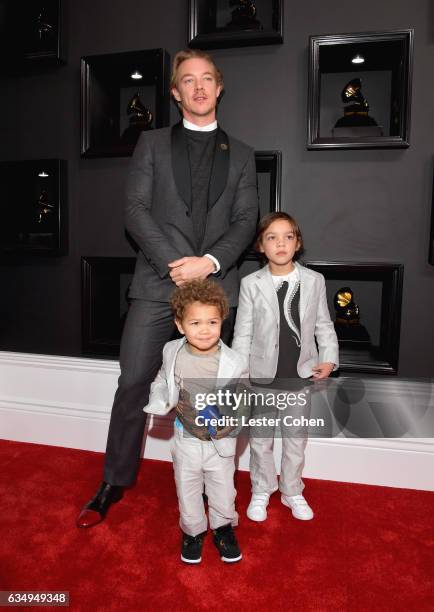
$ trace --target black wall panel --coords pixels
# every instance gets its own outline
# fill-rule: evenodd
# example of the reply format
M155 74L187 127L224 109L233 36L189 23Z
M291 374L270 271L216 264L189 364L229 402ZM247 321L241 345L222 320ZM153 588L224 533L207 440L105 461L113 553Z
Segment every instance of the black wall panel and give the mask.
M405 264L399 374L410 376L432 376L434 357L434 268L426 261L429 241L434 140L434 89L430 81L434 68L434 25L434 12L428 0L411 3L406 0L365 0L362 11L349 10L346 0L285 2L284 45L215 50L214 55L224 74L226 90L218 116L225 129L258 150L281 149L283 173L282 208L297 217L304 234L307 260L388 261ZM133 252L123 230L123 197L128 158L80 159L80 56L162 47L172 56L187 43L188 1L98 0L73 0L67 4L68 65L23 76L0 78L0 161L57 157L68 160L69 255L62 258L1 257L0 350L71 355L81 354L80 256L131 256ZM318 34L387 30L415 27L415 45L410 149L399 150L306 151L308 36ZM172 124L177 120L177 110L172 107Z

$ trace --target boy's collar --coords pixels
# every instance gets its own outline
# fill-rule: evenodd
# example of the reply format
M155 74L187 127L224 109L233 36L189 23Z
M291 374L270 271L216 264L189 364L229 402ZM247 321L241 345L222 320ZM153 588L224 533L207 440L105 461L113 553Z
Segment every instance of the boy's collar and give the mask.
M185 336L181 336L183 337L180 340L180 348L185 344L187 344L187 340ZM221 351L221 349L224 344L221 338L220 338L218 343L218 347Z
M257 271L257 276L261 278L266 275L268 274L272 275L270 270L268 262L264 267ZM302 270L303 266L296 261L294 261L294 266L299 272Z

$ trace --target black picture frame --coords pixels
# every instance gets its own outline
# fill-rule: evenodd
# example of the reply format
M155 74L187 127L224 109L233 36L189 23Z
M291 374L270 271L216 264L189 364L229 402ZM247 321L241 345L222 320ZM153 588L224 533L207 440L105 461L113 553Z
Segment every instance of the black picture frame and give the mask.
M272 212L276 212L281 210L281 194L282 172L282 151L273 150L263 151L255 151L255 159L259 206L258 220L266 214ZM244 261L259 261L260 257L258 253L253 249L253 242L246 251L242 258Z
M189 7L189 46L193 48L208 49L277 44L283 44L283 0L253 0L251 4L256 8L256 16L252 17L235 16L237 0L190 0Z
M81 259L81 291L82 313L82 351L84 355L112 358L119 358L120 343L123 327L128 309L127 292L134 273L136 257L83 257Z
M32 69L36 66L66 64L65 20L65 0L23 0L19 2L15 0L0 0L0 72L11 73L28 69Z
M164 127L170 125L170 94L169 90L170 68L170 57L165 49L154 49L81 57L81 156L85 158L106 157L122 157L131 156L141 131L140 123L132 124L133 113L129 116L127 110L131 103L135 94L139 94L139 102L152 114L151 129Z
M22 253L37 255L62 256L68 254L68 224L66 179L67 181L67 161L58 159L12 161L0 162L0 183L2 187L2 220L0 224L0 251L11 255Z
M370 343L368 348L360 342L352 342L340 337L339 331L336 326L340 348L340 372L394 375L398 373L401 312L404 266L398 263L343 262L305 261L307 267L323 274L326 280L327 295L331 319L335 320L335 310L333 306L334 292L343 287L350 287L354 292L354 301L360 306L360 321L370 337Z
M410 119L414 29L380 32L311 36L310 41L307 140L307 149L404 148L410 146ZM360 91L370 106L365 116L361 105L358 112L352 112L347 105L347 111L342 118L343 103L340 96L344 88L354 78L361 78L362 84ZM352 61L363 61L357 64Z

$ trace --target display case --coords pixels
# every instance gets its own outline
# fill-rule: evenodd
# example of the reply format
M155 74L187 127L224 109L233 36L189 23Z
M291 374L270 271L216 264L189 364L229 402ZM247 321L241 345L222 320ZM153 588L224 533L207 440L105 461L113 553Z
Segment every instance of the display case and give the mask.
M81 156L89 157L131 156L141 132L170 125L170 100L169 85L170 59L168 53L163 49L148 50L82 57L81 62Z
M283 43L283 0L190 0L189 46L203 49L236 47L256 45Z
M66 188L66 161L57 159L48 160L10 161L0 163L0 183L2 187L2 210L0 228L0 250L4 253L21 253L51 255L55 256L68 254L68 230Z
M0 70L4 73L11 73L32 68L45 64L52 65L65 63L66 59L65 29L64 24L65 0L23 0L19 2L15 0L0 0Z
M413 40L413 29L386 32L318 36L311 36L310 43L307 149L352 148L388 148L409 146Z
M403 275L403 265L394 263L342 262L306 262L306 266L323 274L326 280L327 297L330 314L334 323L339 343L340 363L340 370L344 372L358 372L380 374L397 374L398 369Z
M81 293L82 305L82 348L83 354L114 358L118 358L121 337L129 306L128 290L134 273L136 257L82 257L81 263L82 279L82 289Z

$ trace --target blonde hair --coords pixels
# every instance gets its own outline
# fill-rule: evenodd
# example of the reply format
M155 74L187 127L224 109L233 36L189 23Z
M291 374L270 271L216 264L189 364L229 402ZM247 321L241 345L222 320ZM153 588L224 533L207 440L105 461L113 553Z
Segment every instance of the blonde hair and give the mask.
M222 92L224 87L223 75L219 68L216 65L211 55L199 49L186 49L178 52L175 56L173 62L171 79L170 84L170 90L177 86L177 80L179 68L184 61L195 58L200 58L205 60L213 66L217 83L221 88Z

